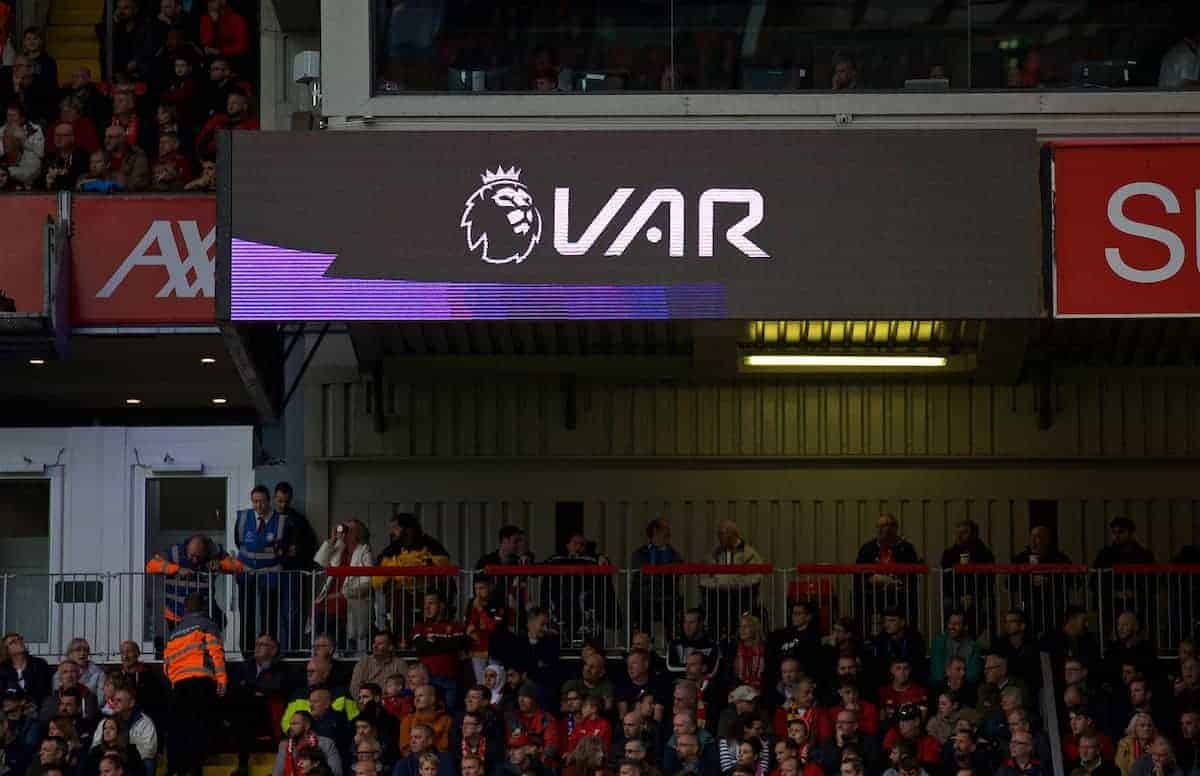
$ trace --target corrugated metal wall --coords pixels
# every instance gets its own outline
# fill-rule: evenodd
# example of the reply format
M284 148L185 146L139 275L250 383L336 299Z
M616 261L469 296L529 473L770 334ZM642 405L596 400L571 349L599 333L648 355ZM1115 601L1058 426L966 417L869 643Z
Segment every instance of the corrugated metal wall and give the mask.
M1183 382L1115 378L1057 384L1050 391L1055 421L1049 430L1037 430L1039 392L1034 387L928 383L754 382L704 385L580 383L576 429L566 428L564 391L557 380L385 383L382 405L387 429L377 434L373 414L379 405L368 382L323 379L308 412L309 482L325 477L313 516L366 518L381 548L387 517L398 507L414 509L461 563L470 564L494 544L496 529L510 521L527 527L540 557L551 553L555 501L584 501L586 526L604 550L622 562L642 539L644 523L657 512L674 520L676 545L692 560L710 553L717 520L733 517L770 560L781 565L810 561L850 561L883 509L899 514L905 534L934 562L948 542L957 519L975 518L1001 560L1025 547L1031 498L1057 501L1064 549L1075 559L1089 562L1106 540L1108 517L1128 513L1161 558L1196 538L1200 504L1190 491L1200 444L1200 385Z
M726 518L737 520L747 538L768 560L780 566L811 562L852 562L861 543L874 535L876 517L884 510L898 514L905 534L933 564L951 541L954 524L962 518L975 519L1000 561L1006 561L1026 546L1031 499L1057 500L1063 549L1076 561L1089 563L1107 540L1107 521L1119 513L1134 518L1144 542L1163 560L1172 556L1182 544L1197 542L1200 499L1192 499L1178 470L1117 472L1090 467L1065 471L1020 467L997 472L980 469L866 469L831 471L817 466L749 472L735 469L652 470L617 467L587 471L533 468L476 470L468 466L442 471L376 463L336 465L332 480L332 509L336 518L360 517L371 525L375 548L383 547L387 518L398 509L416 511L427 531L441 538L458 563L471 565L495 544L497 529L510 522L526 527L539 558L553 553L555 502L583 501L586 529L604 551L621 564L644 539L644 524L657 513L670 518L674 527L674 543L687 559L703 561L714 548L716 523ZM757 499L749 492L761 488L764 495Z
M1200 383L1122 379L1056 383L1050 392L1055 421L1049 430L1036 430L1039 393L1034 385L1005 386L898 381L890 383L769 381L695 385L579 383L577 428L565 428L565 393L558 380L384 383L382 402L387 431L375 433L373 415L379 403L369 382L325 382L318 387L316 413L310 408L309 458L380 456L409 458L482 457L744 457L795 456L820 458L850 456L1027 457L1195 457L1200 450Z

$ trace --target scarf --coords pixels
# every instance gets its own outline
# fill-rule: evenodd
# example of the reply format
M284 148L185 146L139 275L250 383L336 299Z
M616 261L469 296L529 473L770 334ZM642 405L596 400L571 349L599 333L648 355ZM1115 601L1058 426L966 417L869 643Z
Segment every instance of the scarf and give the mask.
M469 745L468 741L464 738L461 744L461 757L465 757L469 755L477 756L482 761L486 761L486 756L487 742L485 736L480 735L477 750L472 750Z
M760 687L765 664L765 644L748 644L743 642L738 645L734 666L735 673L742 684L748 685L756 689Z
M300 749L307 747L318 747L318 739L315 733L310 731L307 736L303 738L298 742L289 736L285 759L284 776L303 776L296 766L295 759L296 755Z

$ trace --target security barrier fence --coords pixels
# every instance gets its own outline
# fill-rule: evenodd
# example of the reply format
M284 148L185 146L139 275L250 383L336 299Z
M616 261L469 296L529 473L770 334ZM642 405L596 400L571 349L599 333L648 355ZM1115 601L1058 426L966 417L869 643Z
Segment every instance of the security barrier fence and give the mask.
M385 629L395 633L402 649L410 649L415 628L424 618L443 617L465 625L465 640L479 635L478 626L466 626L477 594L514 634L533 626L557 633L566 655L592 644L607 650L627 649L640 632L664 655L673 639L753 639L808 616L829 639L868 639L883 628L885 614L901 615L931 642L953 610L963 613L966 628L985 645L1004 628L1010 611L1022 612L1033 635L1054 631L1071 608L1082 609L1102 643L1113 637L1120 615L1132 612L1161 655L1173 655L1181 639L1195 636L1200 618L1200 565L1132 565L1101 569L1072 565L966 564L949 568L893 564L808 564L786 568L758 565L673 564L632 569L582 564L489 566L477 571L448 566L392 567L335 567L323 570L246 573L197 572L168 575L139 572L35 574L0 574L0 632L22 632L33 653L52 658L61 656L71 638L86 638L98 660L117 659L122 641L135 641L147 656L158 656L189 595L201 593L210 615L224 631L228 652L250 652L256 635L268 631L278 639L285 657L307 656L318 636L329 638L339 656L350 658L369 652L372 633Z

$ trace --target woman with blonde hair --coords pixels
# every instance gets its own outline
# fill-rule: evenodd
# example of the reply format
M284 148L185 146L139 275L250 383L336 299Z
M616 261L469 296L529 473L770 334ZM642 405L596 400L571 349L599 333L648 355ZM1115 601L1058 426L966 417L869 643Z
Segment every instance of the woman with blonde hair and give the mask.
M90 660L91 653L88 639L76 637L70 641L66 649L66 658L72 660L78 665L80 673L79 682L90 690L97 700L97 706L103 707L106 700L103 687L105 678L105 674L99 665ZM53 678L52 689L57 691L59 684L57 672Z
M1138 712L1133 715L1126 728L1126 734L1118 744L1114 761L1123 776L1129 776L1135 762L1149 752L1151 746L1158 734L1155 724L1150 714L1143 712Z
M757 690L761 689L766 663L766 644L760 619L756 616L748 613L742 615L739 621L737 649L734 656L733 669L738 685L747 685Z

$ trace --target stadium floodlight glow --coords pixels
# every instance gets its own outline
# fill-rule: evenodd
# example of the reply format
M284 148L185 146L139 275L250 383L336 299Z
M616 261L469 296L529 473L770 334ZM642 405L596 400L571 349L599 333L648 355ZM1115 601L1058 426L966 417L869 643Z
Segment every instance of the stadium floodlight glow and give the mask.
M203 365L212 365L216 363L216 358L209 356L201 357L200 362Z
M891 355L843 355L821 354L791 355L767 355L748 355L743 358L743 364L749 367L843 368L943 368L947 366L948 358L940 356Z
M125 398L125 404L131 406L136 406L141 404L142 400L138 398Z
M45 359L39 358L32 358L28 360L29 365L37 366L41 366L46 364Z
M211 399L212 404L217 405L224 405L227 403L227 399L223 397L215 397Z

